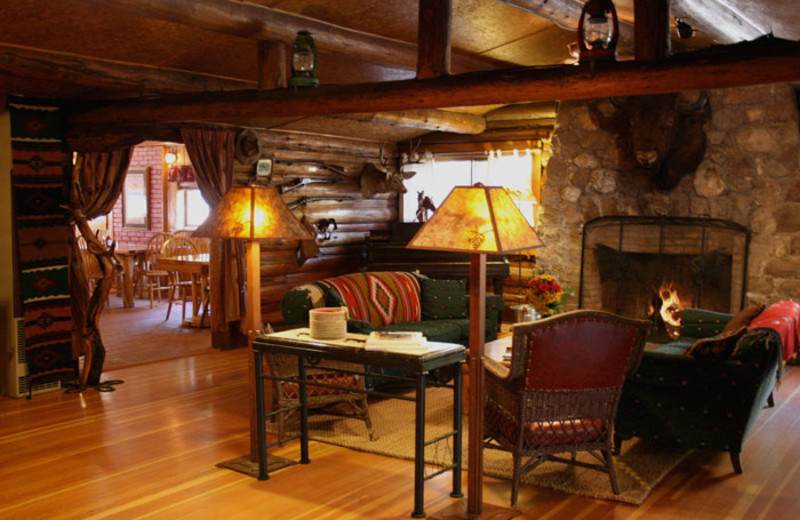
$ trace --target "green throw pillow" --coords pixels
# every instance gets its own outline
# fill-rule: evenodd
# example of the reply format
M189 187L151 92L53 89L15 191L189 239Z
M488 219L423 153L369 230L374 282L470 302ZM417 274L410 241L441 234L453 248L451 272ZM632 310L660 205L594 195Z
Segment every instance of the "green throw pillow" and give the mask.
M465 280L451 280L421 279L422 315L423 319L450 319L468 317L467 299L465 291Z

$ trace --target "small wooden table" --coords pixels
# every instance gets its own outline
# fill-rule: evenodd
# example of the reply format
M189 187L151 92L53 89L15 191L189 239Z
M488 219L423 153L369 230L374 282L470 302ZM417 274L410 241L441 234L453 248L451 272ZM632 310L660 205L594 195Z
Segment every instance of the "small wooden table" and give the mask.
M205 305L207 296L204 295L203 288L209 285L210 254L206 253L202 254L188 255L183 255L172 257L160 257L158 260L158 268L167 271L188 274L192 276L192 282L191 286L193 310L192 319L187 325L199 327L207 325L201 322L200 311L201 307Z

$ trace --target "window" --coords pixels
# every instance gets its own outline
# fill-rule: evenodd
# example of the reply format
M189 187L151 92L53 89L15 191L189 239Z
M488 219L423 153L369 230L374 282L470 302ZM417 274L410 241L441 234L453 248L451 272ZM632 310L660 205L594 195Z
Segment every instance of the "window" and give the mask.
M149 187L150 167L145 168L129 168L125 176L124 184L122 194L122 226L126 228L142 228L149 229Z
M181 183L176 194L176 214L175 229L194 229L200 225L207 217L209 213L209 208L196 185Z
M403 170L418 172L404 183L408 191L403 196L403 222L411 222L416 220L419 191L431 198L434 205L438 208L455 186L466 186L480 182L487 186L502 186L508 189L510 194L532 226L536 201L532 184L535 161L532 153L490 152L487 157L464 160L431 160L419 163L405 165Z

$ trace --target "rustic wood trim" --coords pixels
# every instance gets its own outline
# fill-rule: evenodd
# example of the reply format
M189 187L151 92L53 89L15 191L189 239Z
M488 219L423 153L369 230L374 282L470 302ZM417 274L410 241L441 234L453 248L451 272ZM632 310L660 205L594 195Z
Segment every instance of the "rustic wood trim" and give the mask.
M421 80L405 80L366 84L321 86L316 89L264 91L223 92L212 94L190 94L153 99L100 104L72 114L68 119L70 126L162 123L188 121L223 122L266 113L273 117L287 117L368 112L541 101L583 99L628 95L639 95L795 81L800 79L800 42L770 40L715 48L710 51L687 53L655 62L625 62L595 63L585 66L563 66L478 72Z

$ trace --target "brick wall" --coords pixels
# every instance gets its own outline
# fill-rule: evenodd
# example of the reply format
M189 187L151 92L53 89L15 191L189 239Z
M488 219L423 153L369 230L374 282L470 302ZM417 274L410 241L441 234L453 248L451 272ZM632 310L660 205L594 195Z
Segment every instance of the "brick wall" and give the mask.
M120 249L140 249L145 247L149 238L154 234L165 230L165 224L163 220L164 206L163 179L163 146L136 146L129 166L133 168L150 168L149 197L149 228L122 228L122 197L118 200L112 212L113 227L114 235Z

